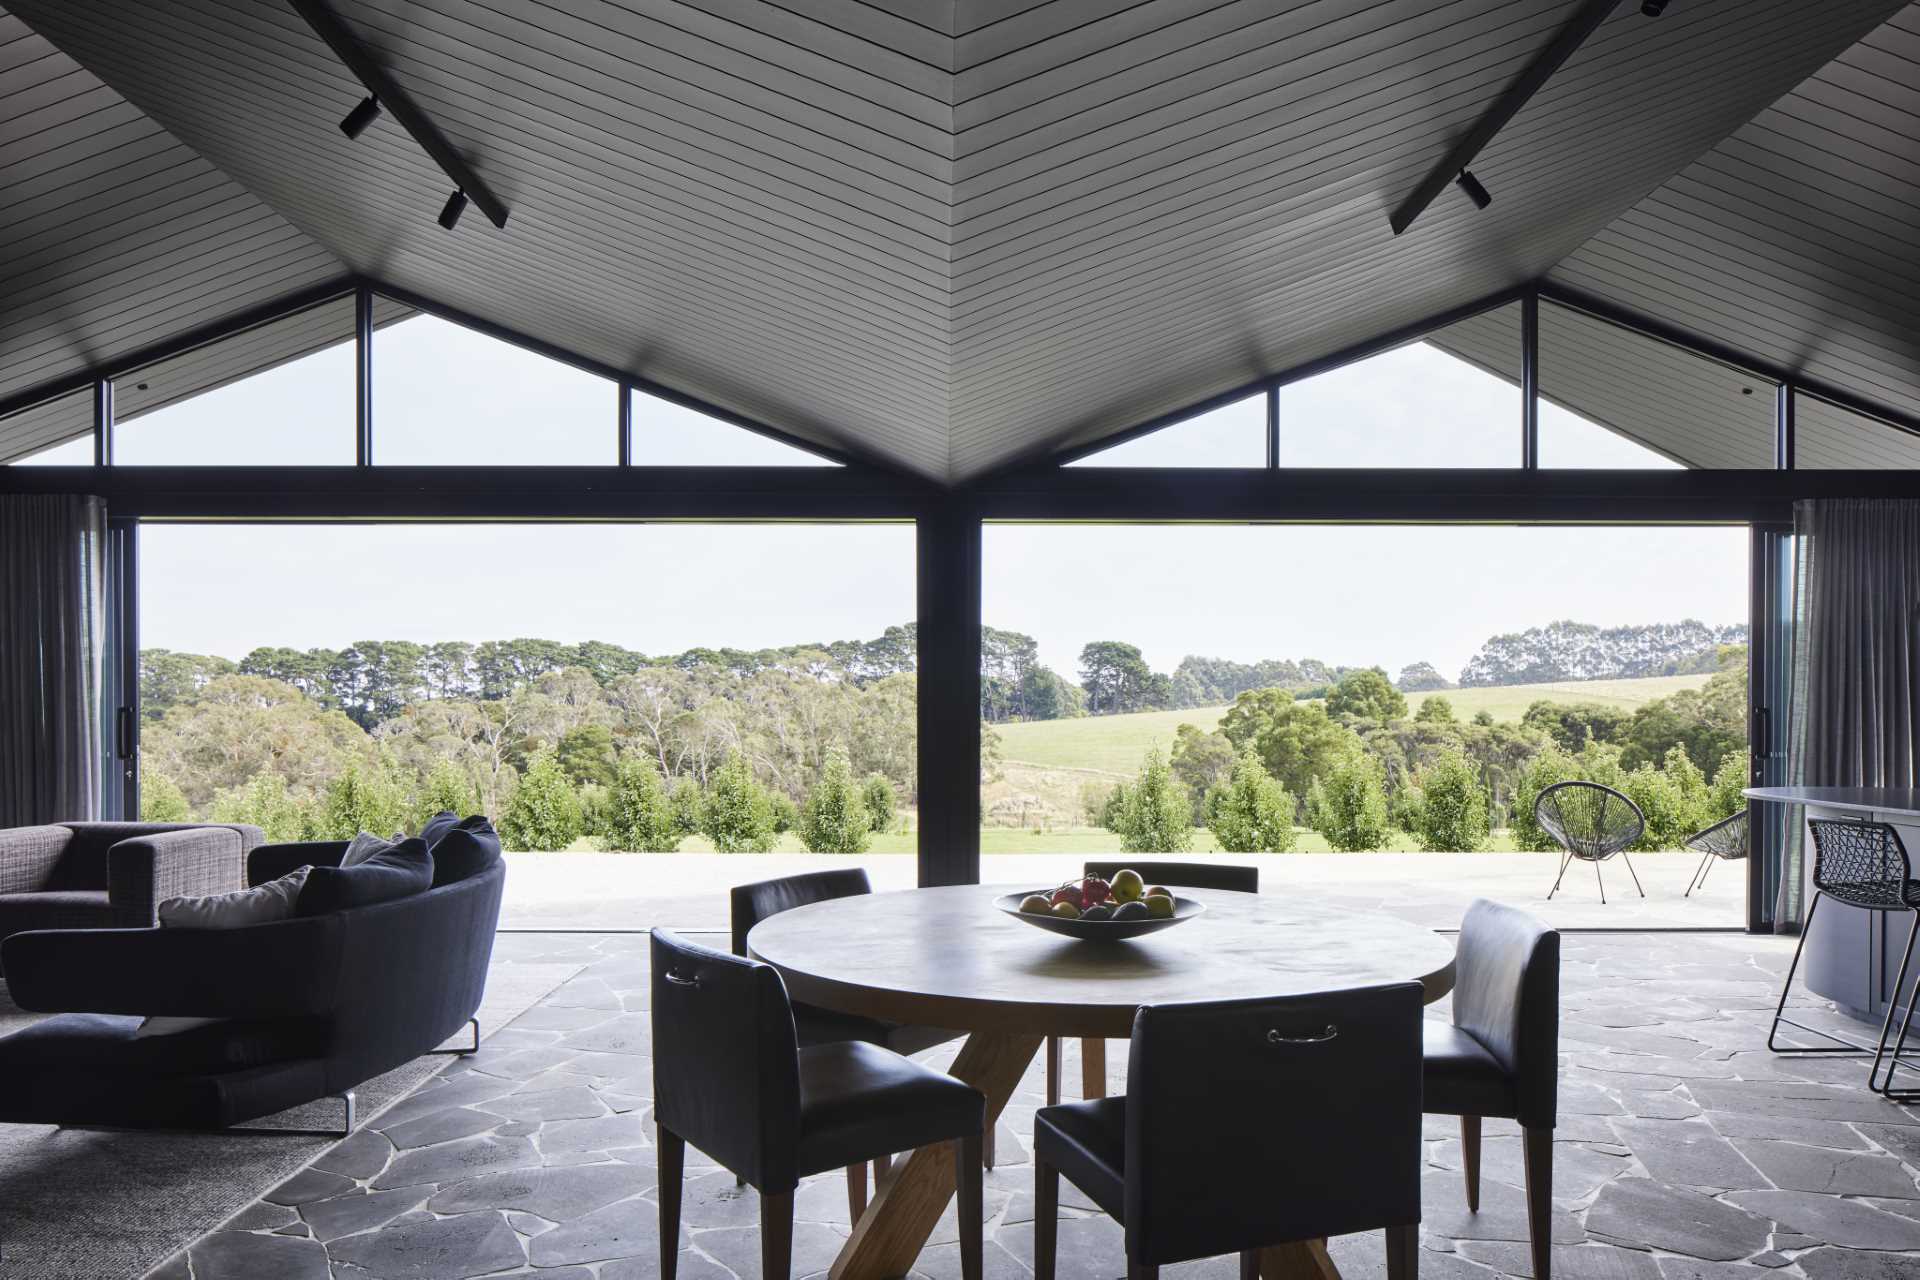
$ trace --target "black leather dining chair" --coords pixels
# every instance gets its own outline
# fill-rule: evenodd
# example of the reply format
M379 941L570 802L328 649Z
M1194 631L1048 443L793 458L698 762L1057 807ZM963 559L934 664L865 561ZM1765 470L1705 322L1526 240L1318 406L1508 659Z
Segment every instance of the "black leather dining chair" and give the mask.
M888 1153L953 1141L959 1192L958 1222L964 1280L981 1280L983 1179L980 1154L986 1100L969 1085L871 1043L849 1040L801 1048L785 984L772 966L692 944L658 927L651 932L652 1006L661 1280L676 1280L685 1144L691 1144L754 1187L761 1198L762 1280L789 1280L795 1188L801 1178L844 1166L851 1187L869 1161Z
M1109 880L1123 868L1138 872L1149 887L1157 885L1251 893L1258 893L1259 873L1256 866L1185 861L1087 861L1082 874ZM1082 1097L1091 1098L1105 1096L1107 1073L1105 1040L1082 1038ZM1046 1042L1046 1101L1050 1105L1061 1101L1062 1045L1058 1036L1049 1036Z
M1142 1007L1133 1025L1126 1095L1042 1108L1035 1124L1035 1280L1054 1280L1060 1175L1064 1175L1124 1228L1129 1280L1154 1280L1161 1265L1238 1252L1243 1278L1257 1274L1261 1249L1308 1249L1327 1236L1385 1228L1390 1280L1412 1280L1416 1276L1421 1168L1421 986L1407 983L1304 996Z
M1521 1125L1534 1280L1550 1280L1553 1137L1557 1112L1560 934L1529 914L1488 900L1476 900L1465 915L1457 941L1451 1023L1424 1020L1426 1112L1459 1116L1467 1201L1470 1211L1478 1212L1482 1118L1514 1118Z
M816 902L872 893L869 877L863 868L842 868L767 880L733 887L730 892L732 953L747 956L747 937L756 924L779 913ZM793 1008L798 1043L803 1047L855 1040L879 1046L904 1055L911 1055L961 1037L960 1031L893 1023L795 1002ZM993 1141L989 1130L983 1156L987 1168L993 1168ZM876 1187L889 1162L884 1158L877 1162L874 1171Z

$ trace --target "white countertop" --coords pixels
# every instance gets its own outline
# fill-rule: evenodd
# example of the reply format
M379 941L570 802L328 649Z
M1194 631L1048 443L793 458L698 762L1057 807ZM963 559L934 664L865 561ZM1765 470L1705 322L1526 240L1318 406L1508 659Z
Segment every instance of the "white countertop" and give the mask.
M1884 813L1920 817L1920 789L1864 787L1753 787L1744 789L1743 794L1751 799L1863 813Z

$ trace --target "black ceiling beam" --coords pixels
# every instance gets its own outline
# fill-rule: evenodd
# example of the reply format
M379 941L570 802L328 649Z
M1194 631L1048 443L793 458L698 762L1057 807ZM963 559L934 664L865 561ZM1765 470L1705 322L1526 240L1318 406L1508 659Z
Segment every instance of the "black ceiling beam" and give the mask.
M289 0L293 8L326 43L369 92L373 94L464 194L479 207L496 228L505 228L509 210L391 75L377 62L339 16L322 0Z
M1390 223L1394 235L1402 234L1441 192L1457 179L1482 150L1620 4L1621 0L1587 0L1546 46L1458 142L1391 214Z

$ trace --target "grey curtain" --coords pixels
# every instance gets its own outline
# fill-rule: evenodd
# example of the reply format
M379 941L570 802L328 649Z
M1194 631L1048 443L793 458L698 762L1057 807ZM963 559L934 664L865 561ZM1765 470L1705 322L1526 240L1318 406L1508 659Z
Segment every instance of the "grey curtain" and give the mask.
M0 496L0 828L99 817L102 793L106 510L97 497L55 496Z
M1791 785L1919 787L1920 726L1920 501L1848 499L1796 503L1795 633L1788 772ZM1780 926L1797 928L1803 907L1801 834L1797 822L1792 830L1775 918Z

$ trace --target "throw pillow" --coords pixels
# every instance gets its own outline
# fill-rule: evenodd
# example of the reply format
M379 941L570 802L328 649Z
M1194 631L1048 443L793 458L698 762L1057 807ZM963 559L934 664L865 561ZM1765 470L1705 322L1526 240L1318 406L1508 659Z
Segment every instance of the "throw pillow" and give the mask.
M435 814L424 823L419 832L420 837L425 841L430 851L434 850L441 839L459 823L459 816L452 811L443 810Z
M338 865L344 867L358 865L374 855L390 848L406 838L402 833L395 833L391 839L383 838L363 830L355 835L348 845Z
M424 841L416 837L404 840L352 867L312 867L297 900L296 915L312 916L396 899L426 890L432 883L434 861Z
M164 900L156 908L160 928L226 929L270 922L290 918L311 868L303 866L288 874L254 887L215 895L177 897ZM179 1016L148 1016L135 1032L136 1039L172 1034L223 1021L218 1018Z
M469 878L484 871L500 859L502 851L500 840L488 818L483 815L475 815L465 819L446 832L432 848L433 864L433 886L437 887Z

